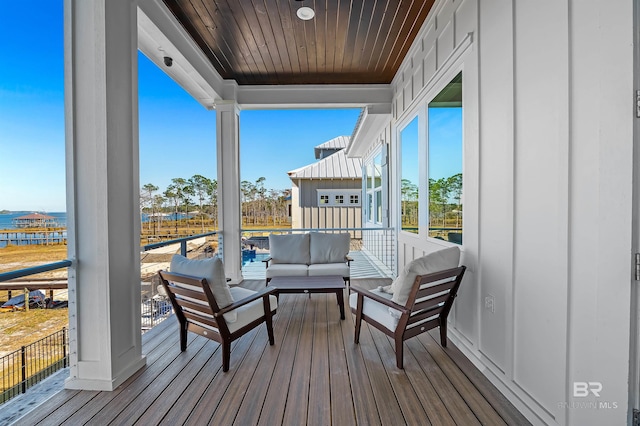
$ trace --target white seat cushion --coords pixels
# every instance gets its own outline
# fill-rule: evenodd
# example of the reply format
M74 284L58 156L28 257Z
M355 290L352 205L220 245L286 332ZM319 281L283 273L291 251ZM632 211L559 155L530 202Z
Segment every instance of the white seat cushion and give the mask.
M279 276L307 276L307 270L308 268L306 264L271 264L266 271L266 277L271 278Z
M308 270L308 276L321 276L336 275L344 277L350 277L350 268L344 263L327 263L325 264L313 264L309 265Z
M401 312L373 300L365 296L363 302L363 314L379 323L391 331L395 331L401 314ZM353 310L357 310L357 293L352 293L349 297L349 305ZM371 291L387 299L391 299L391 295L380 290L371 290Z
M235 322L228 323L229 331L233 333L246 325L264 315L264 312L262 299L258 299L246 305L239 307L232 312L238 316ZM257 292L239 287L232 287L230 290L235 301L237 301L253 295ZM270 308L272 312L277 309L277 298L273 295L269 295ZM224 314L225 320L231 312Z

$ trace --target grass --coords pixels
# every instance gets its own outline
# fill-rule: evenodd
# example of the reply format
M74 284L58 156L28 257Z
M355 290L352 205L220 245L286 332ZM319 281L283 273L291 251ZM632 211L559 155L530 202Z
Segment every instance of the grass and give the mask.
M68 325L68 309L31 309L27 312L21 311L0 313L0 353L10 352L55 332ZM62 244L56 245L39 245L17 246L10 245L0 250L0 273L67 259L67 246ZM61 270L32 276L34 278L49 276L56 274L66 276L66 268ZM6 291L0 291L0 301L7 301L7 295ZM14 291L14 296L19 293Z
M62 329L64 327L68 327L68 311L65 307L60 309L31 309L28 311L17 311L0 313L0 356L11 352Z
M6 272L31 266L63 260L67 258L67 246L63 244L57 244L55 245L28 245L18 246L10 245L4 248L0 249L0 272Z

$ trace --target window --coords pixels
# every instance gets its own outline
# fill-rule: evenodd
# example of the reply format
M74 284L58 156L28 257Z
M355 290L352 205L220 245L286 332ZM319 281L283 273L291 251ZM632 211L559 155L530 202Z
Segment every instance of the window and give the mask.
M399 144L401 185L400 190L401 201L400 206L401 230L462 245L463 225L463 132L462 73L460 72L422 108L410 122L400 129L398 140ZM429 223L426 231L421 223Z
M357 189L335 189L331 190L327 189L318 189L318 206L322 207L339 206L337 207L356 206L360 206L360 196L361 190ZM349 199L349 203L345 202Z
M382 206L383 198L383 174L382 176L383 164L382 155L380 152L369 160L365 167L365 172L366 188L368 203L367 207L368 211L366 215L367 221L372 223L381 224L383 220L382 214L383 210Z
M428 161L429 237L439 238L458 244L462 244L463 180L462 167L462 73L460 73L428 104Z
M402 129L400 133L401 165L401 230L417 234L419 230L418 226L419 212L418 193L419 195L419 166L418 143L419 136L418 129L418 117L416 116L413 120Z

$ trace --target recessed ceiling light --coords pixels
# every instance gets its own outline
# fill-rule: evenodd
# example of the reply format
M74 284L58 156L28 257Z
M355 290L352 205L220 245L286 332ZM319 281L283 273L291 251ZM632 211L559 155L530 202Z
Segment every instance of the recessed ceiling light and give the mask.
M300 19L305 20L309 20L314 18L315 14L314 10L309 7L303 7L305 6L301 7L297 10L297 15Z

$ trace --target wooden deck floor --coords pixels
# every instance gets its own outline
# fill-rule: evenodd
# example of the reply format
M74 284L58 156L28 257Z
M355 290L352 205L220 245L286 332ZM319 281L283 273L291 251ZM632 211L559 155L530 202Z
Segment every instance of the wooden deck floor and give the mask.
M353 315L340 322L335 296L330 294L298 295L281 295L277 315L274 319L275 345L269 347L265 327L261 326L235 342L232 347L230 372L221 371L221 352L218 343L191 334L187 351L181 353L179 349L177 322L173 316L143 336L143 350L147 357L147 365L113 392L100 392L63 390L20 420L20 424L105 425L109 424L276 425L437 425L527 425L527 421L451 343L445 350L439 344L437 334L424 334L405 343L405 370L396 369L392 342L380 332L364 324L359 346L353 343ZM250 288L264 285L262 281L245 281L242 285ZM369 280L357 284L372 287L379 283Z

